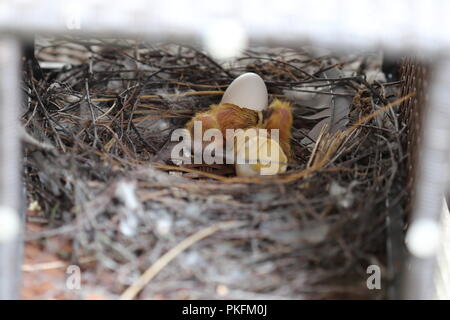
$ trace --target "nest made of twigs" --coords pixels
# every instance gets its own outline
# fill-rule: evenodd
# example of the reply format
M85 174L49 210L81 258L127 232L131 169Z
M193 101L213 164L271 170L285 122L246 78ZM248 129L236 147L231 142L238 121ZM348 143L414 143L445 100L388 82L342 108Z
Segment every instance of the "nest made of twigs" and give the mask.
M308 298L382 298L385 290L368 291L366 268L374 263L386 269L386 246L385 221L388 209L403 198L397 187L404 157L399 139L402 130L397 121L396 105L398 82L387 83L372 75L378 71L382 76L381 64L370 54L339 56L324 50L275 48L252 48L233 61L218 63L196 48L179 45L154 45L132 40L91 40L70 38L41 42L35 53L42 70L28 62L24 78L24 91L28 96L22 117L26 144L24 176L29 203L39 204L29 210L29 217L39 220L44 227L38 232L28 232L28 242L39 241L43 250L55 250L53 239L70 243L62 257L82 266L89 279L87 287L101 287L111 297L136 298L229 298L233 299ZM266 81L270 95L293 102L294 122L292 146L293 156L286 173L278 176L246 179L234 177L233 170L176 166L167 157L171 131L182 126L196 113L219 101L223 91L233 78L246 71L258 73ZM59 61L71 64L53 69L42 61ZM346 112L345 118L333 119L334 109ZM336 78L330 76L329 70L339 72ZM317 101L329 103L317 109ZM81 290L76 297L84 297Z

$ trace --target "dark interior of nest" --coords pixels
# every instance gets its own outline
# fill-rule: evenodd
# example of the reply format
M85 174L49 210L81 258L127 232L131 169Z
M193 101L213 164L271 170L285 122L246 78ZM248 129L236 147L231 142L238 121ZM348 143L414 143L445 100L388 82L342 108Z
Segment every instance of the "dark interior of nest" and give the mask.
M57 228L89 215L86 203L101 199L104 208L93 215L102 221L108 221L115 232L100 231L125 247L136 257L145 257L124 273L142 272L155 257L146 256L153 244L164 238L153 224L139 220L138 225L147 225L147 239L137 235L132 249L126 235L135 232L122 228L120 207L128 205L115 188L118 180L135 181L138 195L144 206L142 210L170 217L170 221L182 221L185 207L188 212L194 203L201 214L187 212L186 229L170 235L170 246L210 222L239 219L247 224L228 235L213 237L209 243L222 242L234 248L227 261L241 261L243 268L255 266L255 273L247 274L248 279L259 279L259 271L269 278L258 286L232 279L227 282L231 298L382 297L386 292L366 290L367 266L375 264L387 269L385 225L387 214L392 206L402 203L403 195L401 185L405 155L399 142L403 124L398 119L399 82L394 68L384 62L381 52L365 52L339 55L322 48L301 47L296 49L258 47L250 48L234 59L218 62L194 46L167 44L156 45L138 41L106 39L60 39L38 38L36 42L35 59L25 61L23 89L27 97L22 118L25 129L25 178L29 202L38 201L38 209L29 208L29 212L45 218L50 228ZM197 113L220 101L223 92L232 80L244 72L255 72L265 80L270 97L290 101L293 107L292 152L286 173L246 181L235 177L233 166L198 165L178 166L170 161L171 133L181 127ZM106 245L89 245L99 231L95 227L82 224L80 235L66 235L77 242L77 250L70 251L71 260L86 255L108 257L109 264L100 262L101 269L131 262L126 254L106 252ZM251 252L254 244L264 256L247 262L246 253ZM220 298L220 292L205 294L191 287L196 298ZM164 284L144 290L141 297L153 297ZM164 287L164 297L180 297L174 287ZM206 287L217 285L217 277L210 281L195 275ZM273 264L265 272L256 269L269 261ZM183 269L180 281L194 276ZM309 277L294 271L298 269L309 270ZM158 169L149 177L145 172L150 167ZM111 291L120 294L124 285ZM174 262L170 268L183 268Z

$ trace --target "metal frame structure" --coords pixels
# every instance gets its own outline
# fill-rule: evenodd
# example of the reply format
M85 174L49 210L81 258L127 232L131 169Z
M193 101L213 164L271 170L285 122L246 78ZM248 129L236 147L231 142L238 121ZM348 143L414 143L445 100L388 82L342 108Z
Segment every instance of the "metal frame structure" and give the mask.
M412 225L423 218L435 225L439 225L443 195L447 184L450 128L450 93L448 89L450 69L450 2L440 0L432 1L410 0L340 0L308 1L304 0L266 1L242 1L234 0L217 2L209 0L188 1L176 0L147 1L143 0L97 0L93 1L71 0L64 1L50 0L5 0L0 2L0 206L10 208L19 216L20 170L18 111L20 102L19 85L19 46L31 33L45 33L50 34L73 33L88 35L138 36L152 40L177 41L183 43L202 43L209 31L216 25L225 21L231 21L240 28L251 44L297 46L304 43L335 48L344 51L364 49L381 48L390 55L419 54L433 62L435 73L431 85L429 111L426 116L419 154L417 196L413 205ZM431 252L428 256L412 257L406 268L405 298L433 298L433 274L435 255ZM20 267L20 232L15 239L0 243L0 299L18 298L17 284ZM233 34L223 39L224 45L233 40ZM0 211L0 225L6 216Z

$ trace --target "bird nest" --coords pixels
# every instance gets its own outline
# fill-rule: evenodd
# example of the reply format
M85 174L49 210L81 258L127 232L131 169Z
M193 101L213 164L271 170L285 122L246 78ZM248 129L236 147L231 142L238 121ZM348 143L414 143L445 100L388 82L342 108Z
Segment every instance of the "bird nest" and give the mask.
M25 157L24 177L28 202L26 243L60 260L59 268L71 264L80 266L83 276L82 290L68 291L64 281L56 280L37 297L88 298L94 293L107 298L176 299L247 299L384 298L389 280L386 248L386 219L391 208L401 203L405 195L402 191L405 155L400 141L403 124L398 122L399 82L382 72L382 56L378 53L336 54L328 50L306 47L296 49L252 47L237 58L219 63L195 47L172 44L157 45L132 40L64 39L39 39L35 50L40 67L32 60L27 61L24 76L24 90L28 96L22 116ZM294 118L291 143L292 155L285 173L274 176L246 178L235 176L233 167L178 165L170 160L171 134L199 112L218 102L229 83L243 72L255 72L265 80L270 96L291 102ZM380 266L383 286L380 290L369 290L366 284L370 264ZM52 266L32 268L36 261L31 258L26 261L37 277Z

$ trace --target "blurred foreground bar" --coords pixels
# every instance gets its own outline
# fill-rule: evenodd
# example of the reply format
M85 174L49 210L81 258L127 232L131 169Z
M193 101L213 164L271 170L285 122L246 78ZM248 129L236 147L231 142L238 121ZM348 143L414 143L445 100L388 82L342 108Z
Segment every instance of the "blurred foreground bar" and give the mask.
M297 45L301 42L310 42L316 45L332 46L339 49L377 47L381 46L386 50L411 54L415 52L437 52L450 48L450 20L448 16L450 9L450 2L445 0L424 1L420 0L328 0L316 1L304 0L264 1L264 6L257 0L244 1L236 0L222 1L219 5L209 0L188 1L180 0L149 1L139 0L101 0L93 1L71 0L60 1L48 0L5 0L0 2L0 30L17 33L42 32L59 33L70 30L78 32L118 36L140 35L155 40L173 41L188 43L201 41L205 33L217 24L231 20L237 22L246 32L251 42L261 43L269 45Z
M20 72L20 50L18 41L12 38L0 37L0 225L0 299L11 299L18 298L18 285L20 276L21 252L20 236L18 227L20 223L19 211L20 203L19 199L20 191L20 170L21 164L19 138L20 84L19 80Z

